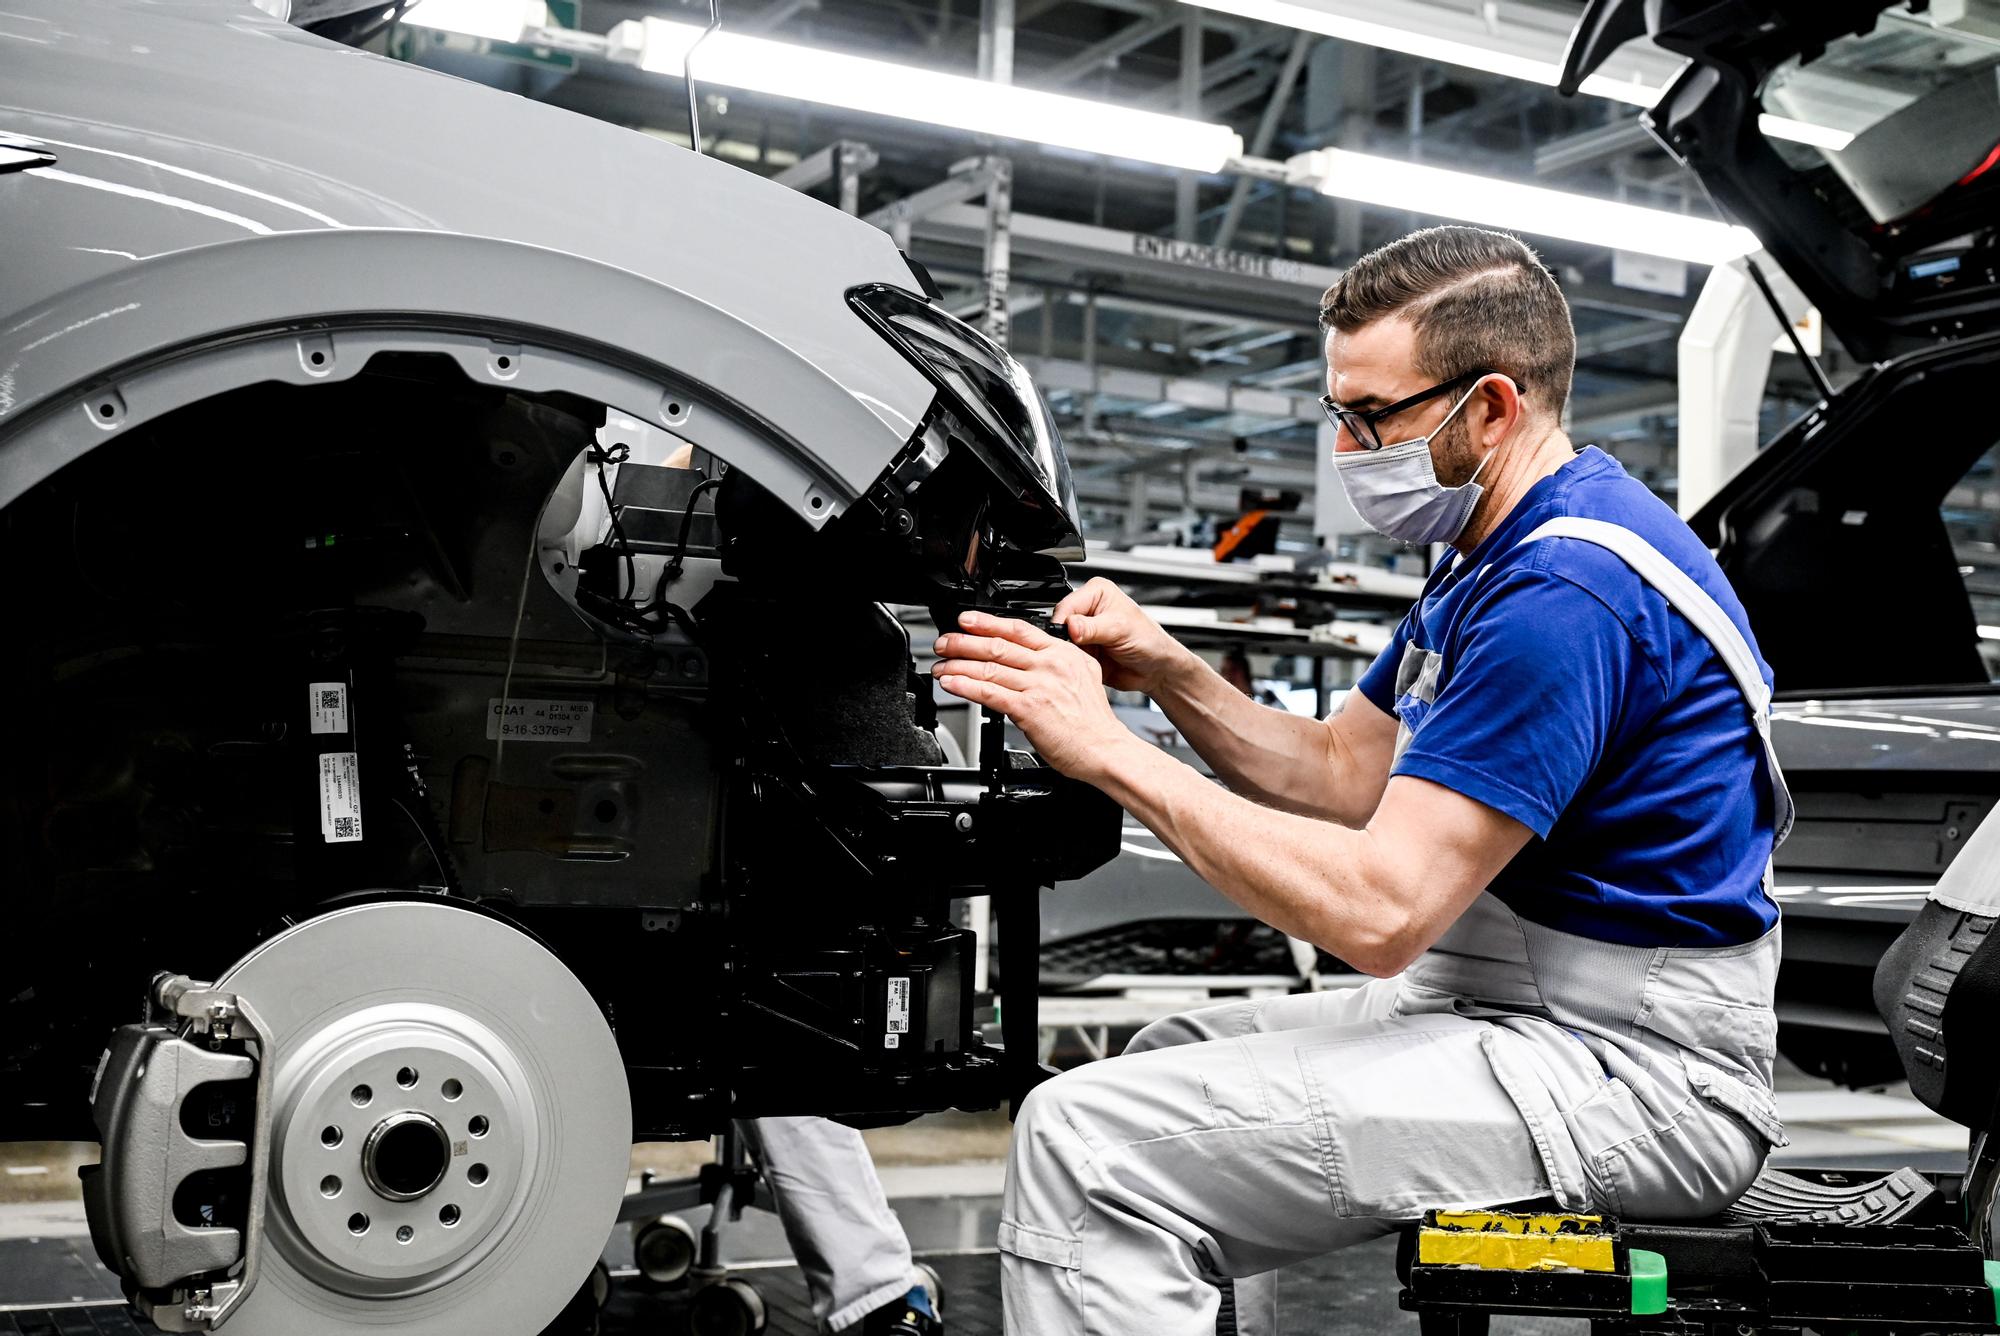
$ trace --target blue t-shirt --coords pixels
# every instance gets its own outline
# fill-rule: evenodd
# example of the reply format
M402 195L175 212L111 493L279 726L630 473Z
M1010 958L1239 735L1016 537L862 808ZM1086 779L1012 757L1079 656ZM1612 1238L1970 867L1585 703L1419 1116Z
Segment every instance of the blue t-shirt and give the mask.
M1630 528L1698 582L1756 649L1742 606L1706 547L1674 513L1608 455L1589 446L1554 474L1539 481L1475 552L1441 568L1357 687L1372 703L1399 716L1414 734L1392 771L1439 783L1518 820L1535 834L1488 889L1525 919L1593 939L1642 946L1720 946L1755 941L1778 920L1762 882L1775 831L1768 765L1741 690L1707 640L1613 552L1578 538L1519 541L1549 518L1578 515ZM1435 691L1397 696L1398 667L1411 643L1439 654Z

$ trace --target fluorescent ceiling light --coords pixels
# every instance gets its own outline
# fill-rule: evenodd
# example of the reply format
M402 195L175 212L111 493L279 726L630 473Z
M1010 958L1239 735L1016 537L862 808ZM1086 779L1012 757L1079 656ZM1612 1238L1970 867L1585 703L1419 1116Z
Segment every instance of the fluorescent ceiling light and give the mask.
M1277 24L1433 61L1552 87L1560 80L1560 62L1330 11L1289 0L1184 0L1192 5L1255 20ZM1648 109L1657 103L1664 89L1641 79L1620 78L1599 72L1586 77L1580 87L1581 93ZM1836 150L1844 149L1853 138L1851 133L1789 118L1766 115L1759 121L1765 135Z
M527 29L549 26L549 16L545 0L422 0L403 14L401 21L415 26L502 42L519 42Z
M1314 184L1324 194L1377 206L1714 266L1759 250L1759 242L1749 230L1723 222L1340 149L1323 149L1299 156L1287 164L1296 177Z
M691 62L696 81L995 136L1197 171L1214 173L1243 152L1242 138L1229 127L784 42L721 29L702 41ZM640 66L653 72L682 76L702 26L648 17L643 21ZM630 43L630 34L612 30L612 47Z

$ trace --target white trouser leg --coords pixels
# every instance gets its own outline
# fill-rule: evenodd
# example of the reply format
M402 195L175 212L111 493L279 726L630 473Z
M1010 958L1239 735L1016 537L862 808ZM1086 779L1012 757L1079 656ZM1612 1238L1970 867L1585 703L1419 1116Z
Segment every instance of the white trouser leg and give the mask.
M1387 1016L1399 986L1393 982L1380 981L1359 988L1213 1006L1166 1017L1143 1028L1124 1048L1127 1054L1306 1025L1348 1023ZM1236 1336L1274 1336L1277 1327L1276 1272L1265 1272L1231 1278L1233 1293Z
M737 1124L770 1189L786 1236L806 1278L815 1319L823 1331L837 1332L855 1324L868 1313L906 1293L918 1282L906 1236L887 1200L860 1132L824 1119L801 1117L740 1120Z
M1548 1176L1527 1125L1488 1060L1489 1048L1526 1043L1563 1088L1561 1103L1580 1102L1603 1073L1570 1039L1526 1039L1486 1022L1449 1014L1385 1018L1387 990L1373 985L1356 993L1311 995L1226 1008L1169 1022L1138 1051L1069 1072L1037 1089L1023 1104L1013 1143L1000 1235L1007 1331L1022 1336L1212 1336L1218 1305L1215 1277L1252 1276L1384 1233L1435 1205L1517 1202L1549 1193Z

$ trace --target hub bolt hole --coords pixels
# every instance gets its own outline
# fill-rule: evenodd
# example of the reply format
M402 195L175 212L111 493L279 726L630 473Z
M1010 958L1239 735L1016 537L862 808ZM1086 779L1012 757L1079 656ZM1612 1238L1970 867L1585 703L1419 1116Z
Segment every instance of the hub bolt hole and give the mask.
M338 1147L344 1138L343 1130L339 1126L329 1125L323 1128L321 1135L322 1146L330 1149Z
M475 1186L480 1186L487 1182L489 1175L488 1167L482 1163L474 1163L468 1171L468 1181Z
M442 1086L442 1095L448 1101L454 1101L460 1098L463 1092L463 1087L457 1079L447 1079Z
M489 1131L489 1121L484 1115L473 1117L470 1121L468 1127L471 1136L477 1138L484 1137Z
M323 1196L330 1199L338 1196L342 1190L343 1184L339 1177L332 1175L328 1175L321 1180L320 1189Z
M370 1226L370 1219L365 1213L356 1212L349 1217L347 1224L351 1233L358 1236L363 1235L367 1232Z
M406 1089L412 1088L418 1083L419 1073L413 1068L407 1066L400 1069L396 1076L398 1085Z
M460 1221L461 1215L460 1209L457 1205L448 1204L441 1209L439 1213L440 1223L447 1228L453 1227Z
M396 1238L399 1243L406 1244L410 1242L415 1234L412 1226L404 1225L397 1229Z
M372 1101L373 1095L372 1089L367 1084L357 1084L350 1093L351 1102L358 1107L365 1107Z

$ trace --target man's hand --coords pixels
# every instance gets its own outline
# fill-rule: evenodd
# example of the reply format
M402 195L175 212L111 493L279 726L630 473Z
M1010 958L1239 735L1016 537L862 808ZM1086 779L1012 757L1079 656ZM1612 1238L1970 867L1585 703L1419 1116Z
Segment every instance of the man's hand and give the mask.
M946 691L1004 715L1016 724L1048 765L1074 778L1094 783L1114 750L1130 744L1145 746L1114 716L1104 692L1104 674L1095 658L1023 621L970 612L960 615L961 631L942 634L934 647L940 657L932 672Z
M1154 622L1131 598L1109 580L1096 576L1057 605L1051 620L1065 624L1071 644L1084 648L1101 666L1104 683L1116 689L1153 693L1167 672L1182 666L1195 657Z

